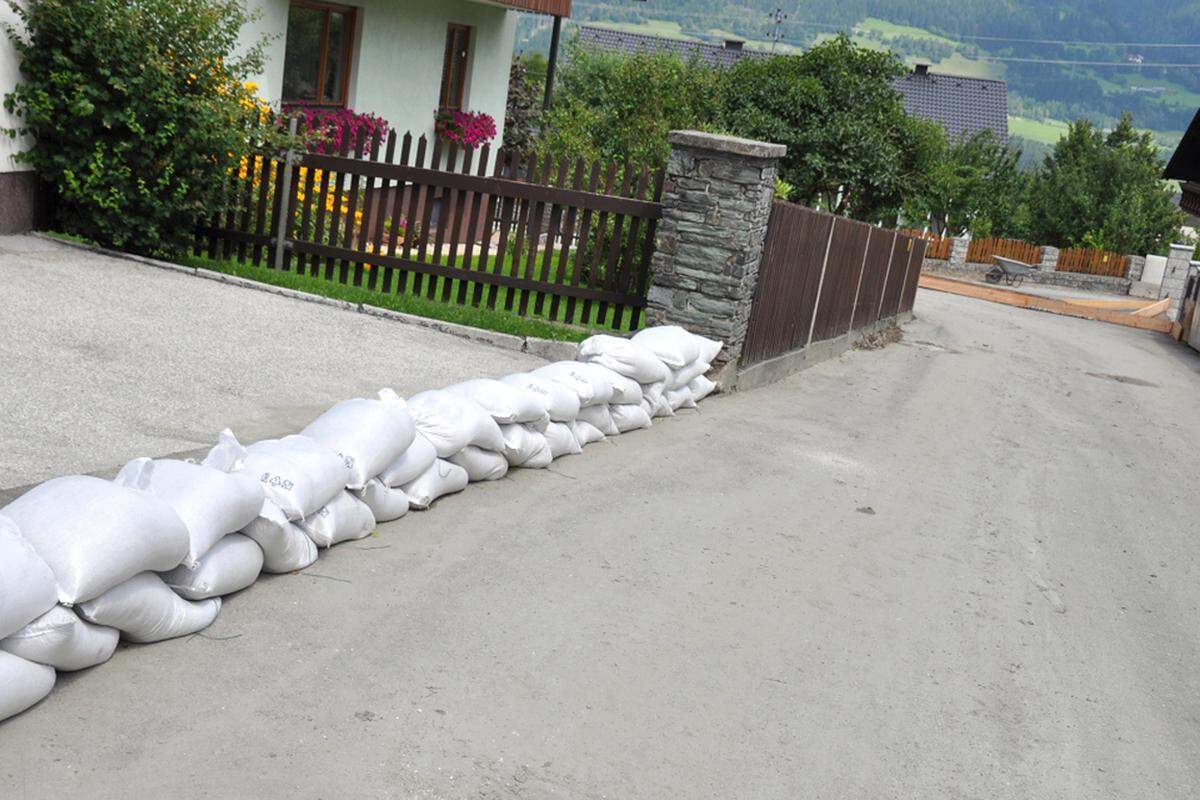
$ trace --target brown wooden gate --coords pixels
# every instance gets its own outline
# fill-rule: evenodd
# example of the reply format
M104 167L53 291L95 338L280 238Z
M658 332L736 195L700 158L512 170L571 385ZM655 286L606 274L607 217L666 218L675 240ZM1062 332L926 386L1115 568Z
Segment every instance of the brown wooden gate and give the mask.
M777 200L773 205L753 306L742 356L742 364L754 364L826 340L834 339L911 310L927 245L924 239Z

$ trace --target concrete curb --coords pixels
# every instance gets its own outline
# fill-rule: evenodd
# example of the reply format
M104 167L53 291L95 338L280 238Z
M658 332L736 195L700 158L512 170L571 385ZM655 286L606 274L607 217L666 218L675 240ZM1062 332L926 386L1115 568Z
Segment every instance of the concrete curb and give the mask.
M369 305L344 301L264 283L207 269L190 267L148 257L112 250L95 245L67 240L34 231L34 237L60 245L157 268L181 273L238 287L260 291L295 300L327 306L395 322L423 327L507 350L526 353L549 361L572 360L577 356L578 346L572 342L514 335L420 316Z

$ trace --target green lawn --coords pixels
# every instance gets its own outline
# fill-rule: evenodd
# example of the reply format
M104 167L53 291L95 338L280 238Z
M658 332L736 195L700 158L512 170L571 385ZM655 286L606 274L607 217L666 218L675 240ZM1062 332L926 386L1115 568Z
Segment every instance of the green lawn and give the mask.
M1058 120L1035 120L1022 117L1010 116L1008 122L1010 135L1052 146L1068 131L1068 124Z
M907 26L893 23L877 18L868 17L856 26L856 30L863 30L877 33L886 39L905 37L916 39L926 39L949 45L956 46L961 44L957 41L934 33L922 28Z
M294 269L280 272L269 267L190 257L186 263L321 295L507 333L573 341L581 340L595 331L631 331L632 309L623 310L619 326L613 328L615 309L610 305L561 297L556 301L550 295L528 292L525 315L519 315L522 290L445 277L393 271L388 292L383 291L385 272L376 266L374 277L370 266L357 274L354 265L334 264L330 280L327 261L318 258L314 275L314 262L308 260L301 275ZM538 281L556 279L560 252L553 252L550 265L545 264L544 251L539 251L528 277ZM500 266L500 275L526 275L527 257L516 264L510 253ZM458 261L468 270L479 271L481 255L467 259L461 253ZM574 249L564 264L568 282L574 282ZM488 272L494 271L494 256L484 265ZM586 285L586 276L577 282Z

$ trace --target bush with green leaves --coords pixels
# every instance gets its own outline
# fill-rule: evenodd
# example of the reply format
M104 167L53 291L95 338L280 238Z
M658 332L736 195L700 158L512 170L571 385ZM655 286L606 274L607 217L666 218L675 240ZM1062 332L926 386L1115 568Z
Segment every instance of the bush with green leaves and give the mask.
M31 134L34 144L18 158L34 167L53 190L56 228L109 246L153 254L174 254L188 246L196 222L222 207L227 181L257 148L281 146L286 136L246 81L262 69L265 39L245 48L238 39L242 27L253 18L239 0L9 0L18 20L7 31L21 59L22 82L5 97L5 107L21 120L11 135Z

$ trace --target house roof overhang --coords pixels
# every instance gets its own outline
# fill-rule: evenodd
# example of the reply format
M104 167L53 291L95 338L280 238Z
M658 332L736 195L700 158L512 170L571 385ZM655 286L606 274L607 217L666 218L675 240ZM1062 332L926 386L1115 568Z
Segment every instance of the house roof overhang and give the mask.
M570 17L571 13L572 0L491 0L496 4L519 10L562 17Z
M1196 115L1169 162L1164 172L1164 178L1183 181L1200 182L1200 111Z

